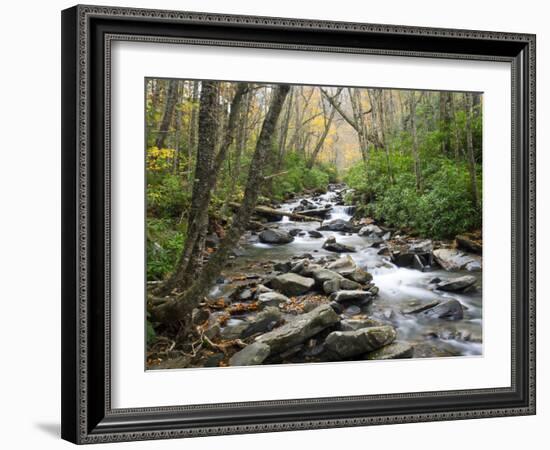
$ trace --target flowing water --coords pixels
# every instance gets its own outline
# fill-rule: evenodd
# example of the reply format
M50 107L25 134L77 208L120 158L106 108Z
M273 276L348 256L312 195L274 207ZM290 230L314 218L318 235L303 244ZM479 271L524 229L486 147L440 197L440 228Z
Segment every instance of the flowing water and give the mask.
M379 288L379 293L369 305L362 307L361 313L394 325L397 330L399 340L407 341L415 345L415 357L458 356L480 355L482 351L482 313L481 272L466 272L477 277L476 291L467 294L447 293L435 290L430 282L433 278L449 279L461 276L467 273L452 272L436 269L423 272L415 269L398 267L391 262L389 257L378 254L379 248L371 247L367 238L354 233L346 233L330 231L321 231L323 238L309 237L308 230L317 230L321 223L313 221L309 222L295 221L285 216L282 221L268 224L288 231L297 227L307 233L295 236L293 243L279 245L272 245L259 242L257 235L247 234L241 249L241 253L234 261L234 268L244 267L253 263L273 261L285 261L308 252L316 259L326 256L335 257L347 255L344 253L339 255L322 249L322 244L329 237L334 236L339 243L355 246L356 252L349 254L358 266L373 274L373 281ZM455 297L464 307L464 316L462 320L452 321L425 317L421 314L403 314L402 309L416 302L440 301ZM343 219L350 220L349 207L332 203L338 196L338 191L329 191L312 199L321 207L327 204L332 204L333 208L327 220ZM281 205L280 209L290 212L300 204L303 197ZM344 315L350 316L359 313L356 308L344 311Z

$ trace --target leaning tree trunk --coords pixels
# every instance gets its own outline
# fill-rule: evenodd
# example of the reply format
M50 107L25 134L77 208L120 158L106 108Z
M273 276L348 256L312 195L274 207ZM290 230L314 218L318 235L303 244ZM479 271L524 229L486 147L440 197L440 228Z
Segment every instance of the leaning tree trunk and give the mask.
M289 85L279 85L274 90L268 110L257 142L255 151L251 162L243 201L239 210L234 216L233 223L217 250L208 261L194 283L184 292L153 309L151 313L154 321L165 323L177 321L183 322L184 326L189 330L191 311L197 307L219 275L228 258L231 251L238 242L248 223L255 207L263 178L263 168L271 150L271 142L282 107L289 90Z
M169 131L172 120L177 98L178 80L170 80L166 100L166 104L162 119L161 124L159 128L157 138L155 144L158 149L164 148L167 135Z

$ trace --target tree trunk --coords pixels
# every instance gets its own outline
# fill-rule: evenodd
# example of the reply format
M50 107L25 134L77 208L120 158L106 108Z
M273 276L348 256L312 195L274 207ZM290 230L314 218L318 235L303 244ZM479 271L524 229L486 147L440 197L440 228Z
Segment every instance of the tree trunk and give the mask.
M245 95L244 104L245 104L244 108L241 112L240 125L237 134L235 154L235 160L232 168L230 180L229 179L230 186L222 210L222 215L226 213L229 202L231 202L235 192L238 182L239 176L241 169L241 160L242 156L245 152L248 139L248 132L249 122L248 117L250 112L252 92L248 91Z
M191 204L188 220L186 241L181 256L171 277L154 292L159 295L165 295L175 289L182 290L193 277L195 272L202 264L202 257L208 225L208 210L212 190L215 185L218 174L225 159L229 147L233 141L243 96L247 87L247 83L238 83L233 100L226 130L220 144L220 148L216 154L217 131L219 131L218 114L219 110L218 99L218 82L204 82L201 93L201 102L199 116L199 137L197 159Z
M323 114L325 119L323 131L316 144L314 148L310 157L307 162L307 166L310 170L314 166L316 159L318 155L322 149L329 132L335 115L336 110L331 104L331 110L327 119L326 113L326 109L323 103Z
M188 165L187 169L188 177L188 181L192 183L193 177L193 168L192 166L193 156L196 152L198 127L198 121L199 115L197 112L197 104L199 100L199 89L200 91L199 81L194 81L193 83L191 100L192 100L191 110L189 123L188 144Z
M169 132L172 121L177 98L178 80L170 80L166 99L166 103L164 112L160 127L159 128L157 138L155 144L158 149L164 148L166 139Z
M416 188L417 192L422 192L422 180L420 159L417 136L416 119L416 100L414 91L410 91L409 96L410 124L411 128L412 140L412 150L414 161L414 169L416 181Z
M474 114L473 101L473 94L466 94L466 130L467 152L467 159L470 178L472 198L473 203L476 209L478 208L480 203L479 192L477 184L477 179L475 159L473 144L472 119Z
M239 210L235 215L231 226L216 252L210 258L190 288L151 311L153 320L165 323L177 321L182 321L185 327L189 330L191 311L200 303L223 268L231 251L237 243L247 225L254 210L263 178L263 168L271 150L271 142L282 107L289 90L289 85L280 85L275 87L265 119L257 142L255 151L251 162L243 201Z
M450 107L451 105L451 114L453 118L454 122L454 145L453 152L455 160L458 162L460 158L460 132L457 123L456 113L455 100L451 93Z

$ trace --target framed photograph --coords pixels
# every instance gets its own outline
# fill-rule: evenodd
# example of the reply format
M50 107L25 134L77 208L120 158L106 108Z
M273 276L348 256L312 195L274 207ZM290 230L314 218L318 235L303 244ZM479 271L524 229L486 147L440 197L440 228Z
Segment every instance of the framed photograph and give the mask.
M77 444L535 414L535 35L91 6L76 6L62 12L62 246L62 437Z

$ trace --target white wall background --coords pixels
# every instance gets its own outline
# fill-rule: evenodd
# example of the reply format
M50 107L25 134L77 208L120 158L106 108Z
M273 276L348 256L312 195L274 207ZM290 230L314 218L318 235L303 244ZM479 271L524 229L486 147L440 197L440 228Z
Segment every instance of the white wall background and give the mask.
M30 1L12 2L2 6L0 92L0 192L1 200L0 293L1 303L0 340L2 352L0 356L0 442L3 448L70 448L59 438L60 368L60 10L73 5L72 1L55 0L47 2ZM550 191L550 179L543 176L550 165L547 149L550 144L548 132L550 93L544 81L550 78L548 11L544 2L534 0L514 1L505 0L495 1L463 0L445 4L440 1L418 0L394 0L361 2L350 0L278 0L270 3L251 0L135 0L98 2L102 4L214 12L384 23L536 33L538 37L538 199L538 276L539 280L538 298L538 416L530 417L473 420L465 421L205 438L185 440L117 444L119 448L154 449L174 448L203 449L215 447L247 449L296 448L307 445L320 449L350 446L419 449L520 448L530 444L535 448L542 448L544 425L550 423L550 390L547 383L548 376L550 331L545 318L550 314L544 280L550 269L545 253L550 250L547 232L550 214L545 194Z

